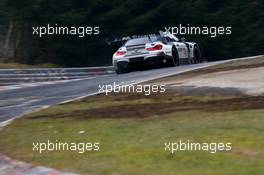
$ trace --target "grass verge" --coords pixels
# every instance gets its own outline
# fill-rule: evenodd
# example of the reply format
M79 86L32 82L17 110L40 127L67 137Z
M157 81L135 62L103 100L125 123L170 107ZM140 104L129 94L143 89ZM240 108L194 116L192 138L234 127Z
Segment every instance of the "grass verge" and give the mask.
M16 69L31 68L56 68L61 66L51 63L39 64L31 65L19 63L0 63L0 69Z
M155 175L165 174L170 175L195 175L199 174L208 175L216 174L221 175L260 175L264 170L264 130L263 126L264 120L264 107L263 103L264 97L203 96L182 96L168 93L161 96L144 96L127 94L123 95L111 95L107 97L100 95L75 102L52 107L17 120L11 125L3 129L0 133L0 152L17 159L33 163L83 174L104 175L102 174L115 175L123 174L130 175L134 174ZM100 151L81 154L74 152L45 152L41 154L32 151L32 142L44 142L48 140L67 142L100 142ZM232 142L232 150L228 152L218 152L214 154L203 151L180 151L173 154L164 151L164 142L175 142L179 140L190 140L194 142Z

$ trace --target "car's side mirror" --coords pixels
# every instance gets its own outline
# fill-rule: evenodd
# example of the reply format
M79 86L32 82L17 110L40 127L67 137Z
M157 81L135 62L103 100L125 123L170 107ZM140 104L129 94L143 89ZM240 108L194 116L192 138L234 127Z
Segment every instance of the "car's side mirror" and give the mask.
M179 40L181 40L181 42L185 42L186 40L187 39L183 37Z

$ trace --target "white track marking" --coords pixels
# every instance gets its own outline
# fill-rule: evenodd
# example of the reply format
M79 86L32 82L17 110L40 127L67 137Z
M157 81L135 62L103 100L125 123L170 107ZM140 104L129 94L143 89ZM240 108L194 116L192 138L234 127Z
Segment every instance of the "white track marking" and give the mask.
M17 89L30 87L34 87L44 85L58 84L59 83L72 82L76 81L85 80L97 78L97 76L93 76L95 77L90 77L78 79L64 80L52 81L42 82L28 83L24 83L16 85L2 86L0 86L0 91L8 90ZM108 75L101 75L104 76L110 76Z

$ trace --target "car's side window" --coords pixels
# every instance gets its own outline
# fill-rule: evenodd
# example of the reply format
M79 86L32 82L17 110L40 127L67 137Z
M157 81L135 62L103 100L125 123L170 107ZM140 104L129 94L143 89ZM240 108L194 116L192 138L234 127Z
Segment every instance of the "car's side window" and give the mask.
M178 42L173 38L171 38L172 42Z
M172 38L168 37L165 37L166 41L169 42L175 42Z

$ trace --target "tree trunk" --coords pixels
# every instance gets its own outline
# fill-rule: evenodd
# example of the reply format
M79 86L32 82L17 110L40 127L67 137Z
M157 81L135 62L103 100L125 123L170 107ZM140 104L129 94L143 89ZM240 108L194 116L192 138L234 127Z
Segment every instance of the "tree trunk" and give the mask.
M14 48L10 47L10 45L11 39L14 26L14 22L13 19L11 19L9 25L7 33L5 40L4 47L4 51L3 53L5 54L3 54L5 58L8 58L14 56L12 55L13 51L12 49Z

